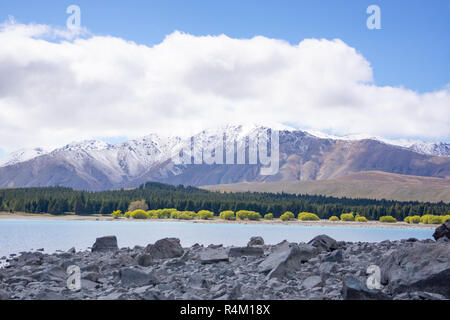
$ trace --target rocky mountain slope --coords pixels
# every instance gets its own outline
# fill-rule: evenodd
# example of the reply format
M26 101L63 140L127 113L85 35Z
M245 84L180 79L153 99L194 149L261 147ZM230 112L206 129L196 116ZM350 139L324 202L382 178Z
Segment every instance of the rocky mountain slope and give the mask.
M379 171L400 174L443 178L450 177L450 157L424 154L425 151L430 152L445 153L448 147L444 144L435 148L422 148L420 152L415 151L416 145L408 147L391 144L377 139L338 139L331 137L321 137L304 131L288 130L280 130L280 169L277 175L265 176L260 174L261 165L206 165L182 165L174 163L173 158L181 149L194 144L210 147L215 146L226 134L228 141L236 141L236 145L244 146L267 132L267 128L259 126L231 125L204 131L192 137L161 137L155 134L142 138L116 145L112 145L99 141L87 141L71 144L51 152L23 161L19 161L0 168L0 187L65 186L87 190L101 190L126 187L135 187L144 182L151 181L199 186L248 182L300 181L335 179L349 174L364 171Z

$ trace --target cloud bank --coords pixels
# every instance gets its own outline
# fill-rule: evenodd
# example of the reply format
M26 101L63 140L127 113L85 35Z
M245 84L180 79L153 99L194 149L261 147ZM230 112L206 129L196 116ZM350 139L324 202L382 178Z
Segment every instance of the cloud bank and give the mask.
M0 147L8 151L29 146L56 147L71 141L102 137L139 137L153 132L165 134L188 134L216 124L243 122L264 123L271 122L288 123L299 128L318 130L338 134L361 133L402 138L421 137L426 139L445 140L450 136L450 86L438 91L421 94L405 88L376 86L371 65L361 54L340 40L305 39L296 46L283 41L261 37L249 39L233 39L226 36L195 36L178 32L168 35L162 43L151 47L134 43L120 38L90 35L86 38L76 38L45 25L25 25L10 21L0 26Z

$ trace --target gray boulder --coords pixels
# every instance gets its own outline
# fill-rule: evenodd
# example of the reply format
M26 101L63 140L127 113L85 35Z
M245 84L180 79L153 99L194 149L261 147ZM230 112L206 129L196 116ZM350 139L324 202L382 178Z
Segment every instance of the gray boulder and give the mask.
M289 246L285 246L281 247L276 251L270 254L258 267L259 271L263 273L268 273L268 278L281 278L285 276L288 272L293 271L300 270L301 264L316 256L318 252L316 248L310 245L304 244L296 245L298 244L290 244Z
M107 236L105 237L97 238L96 241L92 247L92 252L102 252L115 251L119 250L116 236Z
M262 256L264 255L264 251L262 247L233 247L235 248L230 248L229 252L229 256L232 257L251 256Z
M201 264L212 264L222 262L229 262L229 256L226 250L220 249L207 249L199 254Z
M450 219L449 219L442 225L438 227L435 231L433 235L434 239L437 241L442 238L446 238L450 240Z
M11 299L10 298L8 293L4 290L0 289L0 301L7 300Z
M324 262L319 265L319 271L321 274L328 275L336 271L337 270L337 266L335 262Z
M382 260L380 264L381 270L381 280L382 284L387 284L392 293L397 294L408 292L421 291L440 294L450 298L450 246L445 243L414 243L413 246L401 248L396 250Z
M341 249L334 251L325 255L322 260L324 262L335 262L339 263L343 261L343 253L342 249Z
M101 296L96 299L99 300L104 300L108 301L121 300L127 300L127 296L126 294L122 292L115 291L111 293L104 296Z
M366 285L358 279L352 276L347 276L344 280L342 291L342 295L344 300L391 300L390 297L378 290L372 289L368 289Z
M147 267L151 265L153 263L153 259L151 255L143 253L144 254L139 254L136 258L136 260L139 266Z
M204 278L203 276L197 274L193 274L188 280L188 285L190 288L199 289L209 288L210 286L210 285L209 281Z
M326 235L319 235L314 238L309 242L307 243L321 250L322 251L333 251L339 248L337 241L330 237Z
M169 259L173 258L180 257L185 253L180 243L180 240L175 238L165 238L167 239L158 240L155 244L147 246L146 251L154 259Z
M126 287L140 287L148 285L155 285L159 283L159 281L156 276L152 273L150 273L143 269L136 267L132 268L122 268L120 271L120 277L122 285Z
M323 282L321 277L319 276L310 276L303 281L302 285L307 289L311 289L316 287L323 286Z
M403 293L395 296L393 300L448 300L443 296L435 293L423 292L406 292L408 293Z
M265 243L263 238L259 236L255 237L252 237L248 243L247 245L248 247L259 246L263 246Z
M82 279L84 279L88 280L92 282L98 282L102 275L96 272L87 272L82 274Z
M41 282L48 281L60 281L64 280L67 276L67 274L61 267L57 266L51 266L39 272L34 273L30 276L34 279Z

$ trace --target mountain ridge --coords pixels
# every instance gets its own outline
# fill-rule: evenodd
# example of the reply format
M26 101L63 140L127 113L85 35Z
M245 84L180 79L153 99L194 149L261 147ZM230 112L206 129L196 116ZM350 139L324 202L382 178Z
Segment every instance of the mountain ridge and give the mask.
M223 137L224 133L239 145L248 147L248 140L255 140L270 128L256 125L228 125L213 129L205 130L191 137L163 137L153 134L137 139L114 145L96 140L89 140L78 143L72 143L48 153L4 167L0 167L0 186L9 187L51 186L57 185L89 190L102 190L126 187L135 187L148 181L198 186L234 183L247 181L254 182L325 180L333 179L360 171L381 171L402 174L436 177L450 177L450 157L426 155L402 146L398 146L374 139L350 140L317 137L305 131L284 129L280 133L280 171L274 176L264 176L260 175L261 165L184 165L175 164L172 159L184 148L194 141L197 146L215 146Z
M159 141L166 140L175 140L179 142L190 138L189 136L185 137L176 136L168 137L163 137L152 132L151 134L124 142L116 144L111 144L97 139L89 140L75 141L62 147L51 150L47 148L35 147L37 148L24 148L13 152L0 160L0 167L12 165L31 160L39 156L51 153L63 151L88 150L90 151L97 150L126 148L133 144L137 145L147 140L152 139ZM364 134L353 134L341 136L333 135L311 130L299 130L285 126L279 126L279 130L283 131L300 132L305 132L316 138L343 141L373 140L396 146L402 147L422 154L437 156L445 156L450 157L450 143L440 142L427 142L419 140L399 139L386 139L381 137ZM218 130L226 131L231 128L232 130L241 125L225 125ZM198 135L204 132L210 132L211 128L196 134ZM253 125L253 128L264 127L264 126ZM275 127L271 126L272 130Z

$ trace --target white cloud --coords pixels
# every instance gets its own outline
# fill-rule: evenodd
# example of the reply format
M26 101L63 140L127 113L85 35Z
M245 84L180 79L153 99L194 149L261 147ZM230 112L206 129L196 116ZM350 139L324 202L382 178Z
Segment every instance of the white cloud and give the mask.
M299 127L341 134L362 132L375 135L395 137L421 137L429 139L447 139L450 135L450 86L435 92L422 94L403 88L375 86L371 65L363 56L340 40L327 40L307 39L295 46L283 41L259 37L248 39L233 39L224 35L199 37L176 32L168 36L161 44L150 47L118 38L93 36L71 39L71 35L44 25L24 25L11 21L0 26L0 146L7 150L30 146L55 147L71 141L100 137L137 137L153 132L168 134L191 133L216 123L237 122L264 122L271 121L289 123Z

